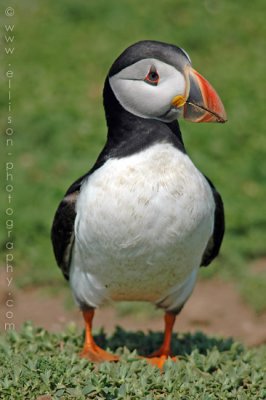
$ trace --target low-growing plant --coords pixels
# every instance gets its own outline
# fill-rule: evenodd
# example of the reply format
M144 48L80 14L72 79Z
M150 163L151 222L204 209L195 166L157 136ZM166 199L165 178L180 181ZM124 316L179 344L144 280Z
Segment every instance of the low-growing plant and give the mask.
M144 400L164 399L181 400L212 400L217 399L262 400L266 398L265 372L266 368L266 346L249 350L230 339L209 337L201 333L172 335L173 352L179 355L179 362L168 361L162 371L146 363L144 359L139 358L138 354L147 354L157 346L163 334L151 332L147 334L141 332L131 333L118 328L109 339L102 331L96 337L97 342L114 351L122 357L118 363L106 363L95 365L77 356L83 341L82 336L75 326L70 326L62 333L50 333L43 329L34 327L28 322L19 332L11 331L0 337L0 399L29 400L85 399Z

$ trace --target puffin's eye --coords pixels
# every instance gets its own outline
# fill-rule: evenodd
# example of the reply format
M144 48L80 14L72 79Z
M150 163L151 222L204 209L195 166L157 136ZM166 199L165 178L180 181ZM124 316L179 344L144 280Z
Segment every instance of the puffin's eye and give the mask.
M144 80L146 82L152 85L157 86L159 82L159 75L157 71L156 70L156 69L151 68L147 75L146 76Z

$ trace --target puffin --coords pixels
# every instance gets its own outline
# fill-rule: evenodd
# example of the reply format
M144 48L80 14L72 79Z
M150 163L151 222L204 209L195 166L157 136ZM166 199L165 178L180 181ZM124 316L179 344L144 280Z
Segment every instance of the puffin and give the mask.
M171 336L176 318L191 295L201 266L208 266L219 253L224 233L224 209L221 197L211 181L199 171L187 154L178 122L180 118L197 123L206 122L224 123L227 119L223 103L215 90L207 80L192 67L191 60L186 51L174 45L158 41L144 40L129 46L113 63L105 80L103 92L103 102L107 126L107 140L93 167L72 184L66 192L55 213L51 232L51 236L55 258L64 276L69 282L75 300L83 315L85 326L85 339L81 356L93 362L117 361L119 357L99 347L93 338L92 327L95 310L107 302L120 301L147 301L164 310L164 334L161 346L146 359L160 368L171 355Z

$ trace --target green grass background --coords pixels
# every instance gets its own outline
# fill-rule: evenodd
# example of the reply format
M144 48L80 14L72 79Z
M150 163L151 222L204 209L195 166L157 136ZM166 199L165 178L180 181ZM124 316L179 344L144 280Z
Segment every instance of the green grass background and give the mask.
M211 178L223 196L226 213L227 230L220 258L209 268L201 272L201 276L219 275L234 281L246 300L258 311L265 309L266 276L264 271L253 271L252 266L256 259L265 259L266 205L265 66L265 0L259 0L234 2L230 0L174 0L132 1L41 0L1 1L2 37L7 19L3 12L5 5L14 5L15 9L15 53L10 58L1 52L0 122L2 133L6 125L7 109L7 80L3 77L10 59L15 73L12 90L16 133L14 139L15 188L13 193L16 282L21 285L46 285L58 287L64 283L53 257L49 235L54 212L67 187L91 167L105 141L106 129L102 103L102 87L108 68L121 51L133 42L143 39L155 39L176 44L184 48L191 56L194 67L212 83L222 98L228 113L229 122L225 125L191 124L181 120L181 127L188 152L201 171ZM5 225L1 222L0 241L3 253L6 239ZM8 157L3 134L1 144L1 164ZM2 216L8 204L3 186L1 192L1 204Z
M59 334L52 334L42 329L26 324L19 334L11 331L6 337L0 337L0 399L25 400L83 400L87 399L102 400L204 400L265 400L266 396L265 368L266 346L259 349L248 350L241 345L228 339L210 338L200 333L174 336L174 353L179 353L179 362L174 363L168 360L163 373L139 359L135 349L142 355L154 349L162 339L162 335L157 333L127 333L119 329L108 339L101 333L96 338L98 343L111 349L121 356L119 363L106 363L96 366L77 356L82 343L81 335L72 326ZM126 348L120 347L122 340ZM47 394L45 398L40 396Z

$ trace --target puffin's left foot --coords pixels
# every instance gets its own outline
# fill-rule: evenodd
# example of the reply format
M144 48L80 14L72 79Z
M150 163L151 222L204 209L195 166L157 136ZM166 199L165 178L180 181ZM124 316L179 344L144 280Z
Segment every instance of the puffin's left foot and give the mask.
M94 315L94 309L91 309L83 311L83 315L85 322L85 340L83 349L80 355L83 358L85 358L92 362L96 362L96 363L100 362L111 361L118 361L119 357L113 354L106 351L98 346L95 342L92 335L92 322Z
M150 364L159 368L160 369L162 369L166 361L170 359L175 362L178 361L178 357L171 357L163 355L159 357L146 357L145 360Z
M171 337L174 324L176 318L176 314L168 312L166 312L164 318L165 322L165 326L164 339L162 344L161 347L146 358L146 361L151 364L161 369L163 368L163 366L168 359L169 358L174 361L178 361L178 357L172 357L171 354Z

